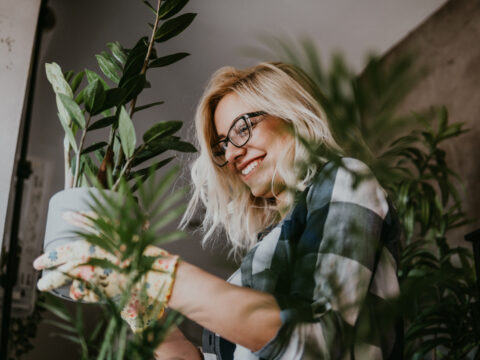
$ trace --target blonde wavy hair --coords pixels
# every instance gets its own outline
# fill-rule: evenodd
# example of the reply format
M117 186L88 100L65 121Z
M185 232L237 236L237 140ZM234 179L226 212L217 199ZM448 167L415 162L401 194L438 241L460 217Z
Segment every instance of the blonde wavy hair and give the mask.
M329 128L325 112L313 96L315 86L305 73L292 65L281 63L261 63L253 67L241 70L230 67L223 67L214 73L198 105L195 117L195 124L199 153L198 157L191 166L191 176L193 184L192 196L180 225L183 229L192 218L200 202L206 207L202 225L204 233L203 241L204 245L211 239L216 230L223 229L235 255L240 255L256 244L258 233L275 224L280 219L279 210L272 199L257 198L252 195L249 189L240 179L229 172L227 168L216 166L212 159L211 145L216 139L216 132L214 126L214 114L217 106L223 97L231 93L238 95L243 102L258 111L264 111L270 116L278 117L289 125L293 134L290 144L279 158L272 181L272 191L273 195L273 178L278 175L288 187L302 190L315 174L319 163L312 163L302 167L296 165L308 163L309 155L299 138L318 144L335 153L341 154L341 150L335 141ZM294 195L290 191L284 202L287 210L293 206Z

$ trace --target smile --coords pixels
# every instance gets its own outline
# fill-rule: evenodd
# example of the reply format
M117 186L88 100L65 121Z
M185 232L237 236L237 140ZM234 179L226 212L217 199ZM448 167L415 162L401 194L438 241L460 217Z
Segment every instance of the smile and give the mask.
M253 161L241 171L242 175L246 176L249 174L261 163L262 159L258 159Z

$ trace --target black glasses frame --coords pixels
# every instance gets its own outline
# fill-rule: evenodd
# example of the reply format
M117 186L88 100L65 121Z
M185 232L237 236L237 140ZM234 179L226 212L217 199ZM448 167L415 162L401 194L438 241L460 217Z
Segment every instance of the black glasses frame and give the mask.
M227 133L226 138L219 141L211 145L214 163L218 166L221 167L225 166L228 162L227 160L222 163L218 163L215 159L213 148L222 143L226 144L223 146L226 150L229 142L236 147L240 148L247 144L251 137L252 133L253 125L250 119L262 115L266 115L266 112L262 111L255 111L257 112L252 112L244 114L234 119ZM239 120L243 120L247 124L248 132L248 136L246 140L240 145L235 144L230 138L230 133Z

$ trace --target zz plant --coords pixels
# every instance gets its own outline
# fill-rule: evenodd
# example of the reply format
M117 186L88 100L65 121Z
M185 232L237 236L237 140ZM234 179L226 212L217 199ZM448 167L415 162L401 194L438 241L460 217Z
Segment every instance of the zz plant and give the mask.
M153 306L148 306L146 291L148 286L143 275L152 270L152 264L162 256L144 256L146 247L178 239L184 236L182 230L167 231L166 226L184 212L186 206L178 202L185 194L185 189L180 189L173 192L170 190L178 173L178 168L174 167L159 179L153 174L153 167L146 182L137 177L138 188L135 195L124 179L119 185L123 198L112 197L110 193L102 190L98 196L92 195L90 210L97 215L89 218L93 231L79 228L78 234L96 246L119 258L123 265L116 264L106 259L93 258L87 261L87 265L97 266L109 271L114 270L128 279L121 295L112 299L108 298L100 286L92 289L99 298L102 316L92 331L86 328L83 316L85 304L77 304L76 314L72 314L59 299L49 294L42 306L58 317L48 322L58 329L57 335L78 345L79 356L82 360L93 359L101 360L112 359L150 359L154 357L155 350L167 335L171 327L183 320L179 313L172 311L162 316L164 304L158 303ZM143 330L128 334L130 327L121 317L122 310L130 300L132 293L140 288L137 306L151 312L151 317L160 319L146 324ZM83 281L86 287L92 286L89 282Z
M129 280L124 295L114 301L108 298L98 289L94 289L102 302L104 318L90 334L85 327L82 309L85 305L78 304L76 315L72 315L60 300L49 294L45 295L47 300L38 303L43 307L58 316L59 320L50 321L60 330L59 335L79 345L82 359L140 359L151 358L155 349L168 332L169 328L180 320L179 315L173 312L150 324L140 333L128 336L128 325L120 318L120 312L130 297L130 290L142 284L142 276L150 270L155 259L142 255L147 245L174 240L182 236L181 232L167 232L165 227L185 210L177 204L184 194L184 190L171 193L170 189L178 171L174 169L167 172L160 182L156 181L155 172L170 162L174 157L157 158L170 150L184 152L195 152L195 148L175 135L182 127L183 121L162 121L155 124L138 140L132 118L140 111L162 104L163 100L143 105L137 105L137 100L144 89L152 87L147 78L148 71L169 65L181 60L190 54L183 52L160 56L155 47L183 32L193 21L196 14L190 13L179 14L189 0L157 0L155 7L147 1L142 1L154 15L150 36L141 37L132 48L127 48L116 42L107 43L108 50L96 55L100 72L86 69L77 73L72 71L64 72L57 63L46 64L46 73L55 93L59 119L65 133L64 145L65 189L94 186L100 190L91 196L90 208L99 216L92 220L99 236L78 232L78 236L85 238L108 251L113 247L109 241L114 240L116 249L127 249L121 254L131 265L116 270L122 272ZM88 135L103 128L109 134L105 140L86 146ZM121 193L121 202L109 192L104 190L112 190ZM114 263L90 263L112 269ZM161 308L150 309L160 315Z
M155 46L176 36L188 27L197 14L187 13L177 16L189 0L158 0L155 8L146 0L144 2L154 14L154 20L150 37L141 37L132 48L125 48L118 42L112 42L107 44L109 50L96 55L97 60L101 73L86 69L77 73L70 71L63 73L59 65L55 63L46 64L46 73L56 95L56 100L60 122L65 132L64 144L65 188L92 186L96 184L101 187L117 190L121 179L130 180L137 176L145 178L149 173L145 163L169 150L185 152L194 152L195 148L189 143L181 141L179 137L174 135L182 126L182 121L160 121L145 132L140 142L137 138L132 118L139 111L162 104L163 101L137 106L137 99L143 90L151 86L147 79L148 70L166 66L185 58L190 54L181 52L163 56L158 56ZM103 128L109 128L108 138L86 147L86 138L92 132ZM154 169L158 169L170 162L174 157L167 157L153 164ZM107 181L107 171L111 172L111 182ZM86 77L87 83L82 89L82 81ZM99 182L91 182L95 178Z

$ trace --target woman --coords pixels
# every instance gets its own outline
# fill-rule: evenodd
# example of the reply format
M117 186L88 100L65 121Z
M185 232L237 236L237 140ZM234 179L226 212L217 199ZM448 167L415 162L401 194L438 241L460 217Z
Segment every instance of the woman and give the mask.
M374 317L386 300L399 294L396 275L395 248L398 235L396 220L385 194L365 164L351 158L343 158L340 163L323 159L322 164L308 164L309 155L300 138L322 145L330 153L340 155L341 151L331 135L324 112L312 96L312 85L305 75L292 66L280 63L263 63L249 69L239 70L228 67L221 69L214 74L199 104L196 116L196 127L200 152L192 167L193 195L182 224L187 224L200 201L206 210L203 225L205 232L204 242L209 240L217 229L223 229L235 255L246 253L238 271L226 282L173 256L172 275L176 268L175 281L167 282L171 294L168 305L205 328L203 351L205 359L390 359L401 357L400 333L391 323L383 324ZM158 359L180 358L193 359L201 356L177 329L157 350Z

